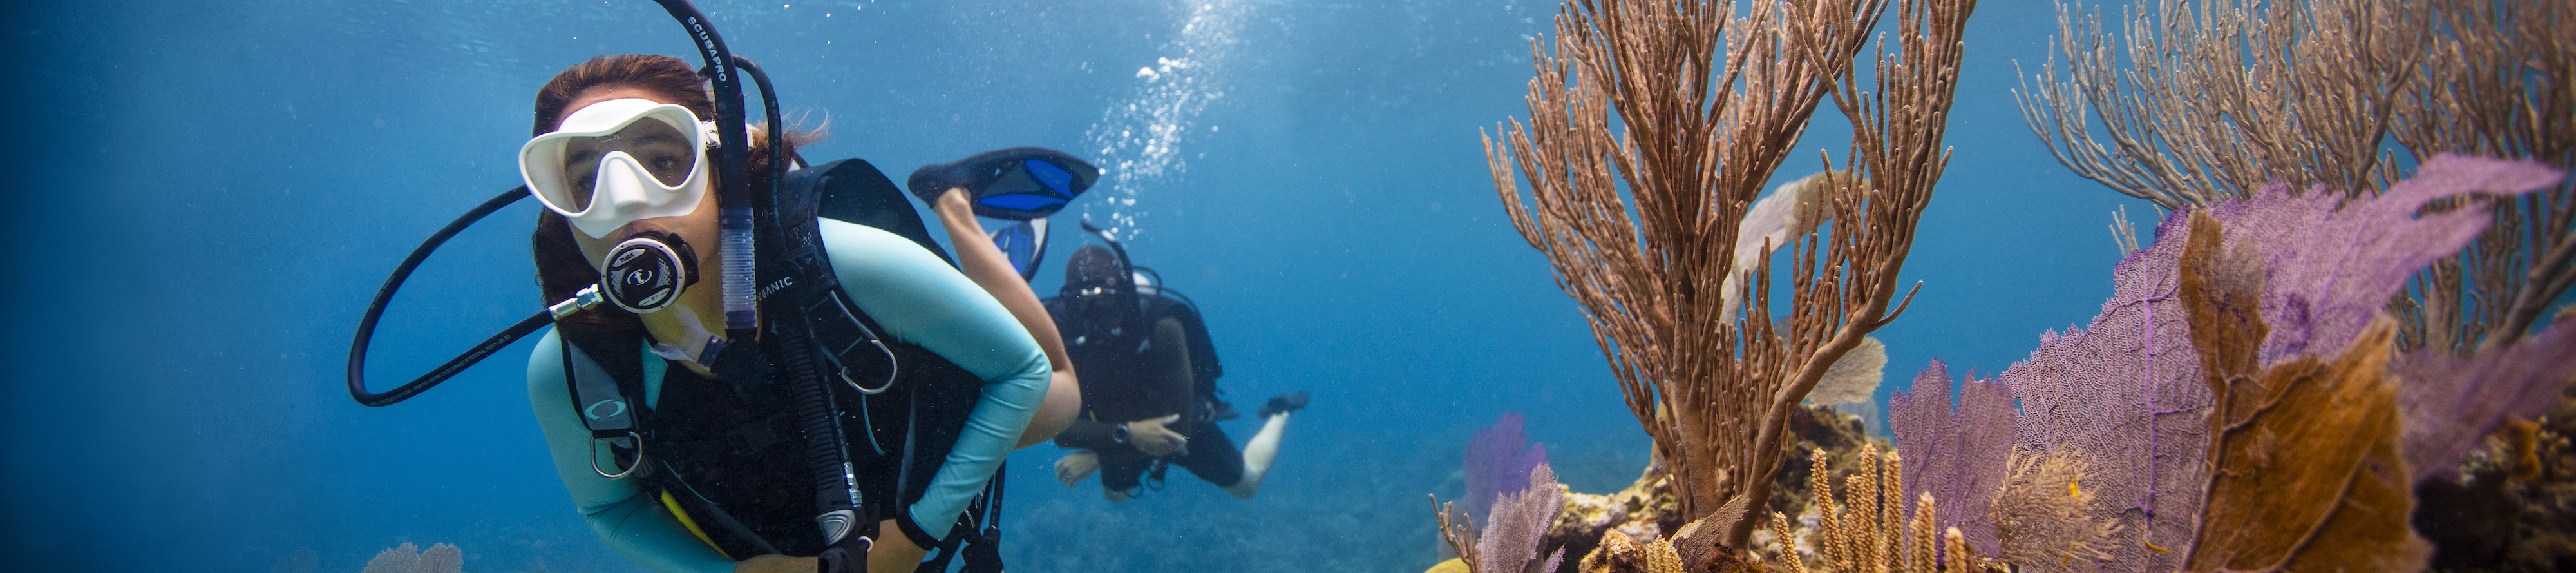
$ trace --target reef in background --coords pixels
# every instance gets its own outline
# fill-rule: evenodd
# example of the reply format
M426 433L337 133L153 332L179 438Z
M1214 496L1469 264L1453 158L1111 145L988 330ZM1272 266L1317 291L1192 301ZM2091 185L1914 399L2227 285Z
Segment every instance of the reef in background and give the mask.
M2576 502L2576 446L2571 446L2570 437L2576 435L2576 399L2563 399L2539 420L2515 422L2485 440L2459 467L2459 478L2425 480L2414 489L2421 503L2413 518L2413 526L2437 546L2431 568L2451 572L2537 573L2576 570Z

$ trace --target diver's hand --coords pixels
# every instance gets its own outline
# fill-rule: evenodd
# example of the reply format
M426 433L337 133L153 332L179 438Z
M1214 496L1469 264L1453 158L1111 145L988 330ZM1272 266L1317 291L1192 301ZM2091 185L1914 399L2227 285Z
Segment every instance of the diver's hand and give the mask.
M879 533L867 555L869 573L912 573L918 569L927 550L916 545L902 532L894 519L880 521Z
M1166 425L1177 422L1180 417L1179 413L1168 416L1131 421L1125 424L1129 434L1128 443L1149 456L1162 457L1177 453L1187 453L1187 437L1167 428Z
M1098 471L1100 466L1097 454L1090 451L1079 451L1062 457L1054 464L1055 477L1069 488Z
M765 554L756 556L738 563L734 569L735 573L813 573L819 566L816 557L792 557L775 554Z

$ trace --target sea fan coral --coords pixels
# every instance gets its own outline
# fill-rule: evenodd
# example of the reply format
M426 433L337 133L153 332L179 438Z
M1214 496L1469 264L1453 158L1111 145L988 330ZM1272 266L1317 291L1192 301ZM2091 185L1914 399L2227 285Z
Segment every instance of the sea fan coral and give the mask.
M2256 301L2269 291L2257 255L2246 248L2222 252L2219 222L2205 213L2193 213L2181 271L2181 295L2190 311L2193 341L2203 357L2206 380L2217 400L2209 416L2211 467L2199 532L2185 560L2187 571L2412 571L2424 568L2432 549L2408 527L2414 503L2409 472L2398 452L2397 385L2385 374L2394 338L2395 320L2383 317L2373 321L2333 359L2306 354L2271 365L2258 364L2254 350L2269 330Z
M1548 462L1544 445L1529 443L1524 430L1524 417L1518 413L1505 413L1496 423L1476 432L1464 454L1465 476L1465 497L1460 500L1474 526L1483 526L1490 509L1499 495L1521 492L1528 486L1530 474L1534 468Z
M2534 163L2441 154L2420 166L2415 175L2375 198L2346 202L2344 195L2321 188L2294 194L2284 185L2270 185L2247 200L2220 205L2209 211L2225 224L2229 250L2250 242L2262 254L2268 274L2262 297L2262 318L2272 329L2258 357L2267 364L2302 354L2336 356L2405 286L2410 276L2466 247L2487 229L2492 216L2483 209L2461 208L2418 214L2435 201L2464 195L2519 196L2556 184L2560 174Z
M2406 425L2402 451L2417 480L2455 477L2463 456L2511 417L2535 417L2557 403L2563 390L2576 379L2576 342L2576 322L2561 320L2546 330L2502 350L2491 350L2467 357L2451 356L2435 348L2400 355L2389 371L2400 380L2400 410Z
M1810 403L1822 405L1837 405L1863 402L1871 399L1883 380L1887 357L1884 343L1875 337L1865 337L1861 344L1832 365L1806 398Z
M2006 477L2016 435L2013 427L2014 399L2009 387L1991 380L1965 380L1953 412L1949 378L1944 364L1936 360L1917 377L1911 390L1897 392L1890 401L1890 426L1899 450L1908 453L1915 462L1904 467L1902 492L1931 494L1942 500L1935 521L1942 528L1957 527L1980 553L1991 555L1999 553L1994 523L1988 519L1988 504Z
M2095 474L2094 484L2103 503L2100 514L2118 525L2105 571L2170 571L2180 569L2179 553L2193 535L2206 468L2201 464L2208 439L2201 418L2210 402L2181 302L2176 295L2183 217L2171 217L2157 230L2158 240L2114 267L2114 294L2087 328L2047 334L2029 360L2011 366L1997 377L2022 403L2016 423L2019 447L2034 452L2074 451Z
M1554 472L1543 462L1531 470L1527 489L1519 493L1502 495L1493 505L1492 514L1480 533L1467 525L1462 511L1434 501L1444 539L1473 573L1515 573L1555 571L1562 562L1562 548L1539 560L1537 552L1550 526L1562 511L1565 488L1556 481Z
M2208 357L2191 347L2192 330L2179 295L2186 216L2169 217L2158 229L2158 241L2115 267L2115 294L2088 328L2044 337L2040 350L1998 376L2023 403L2017 425L2021 448L2048 451L2066 447L2083 453L2110 511L2121 519L2108 571L2174 570L2194 534L2208 477L2206 411L2214 401L2202 361L2211 358L2233 371L2249 372L2300 357L2340 355L2414 273L2463 247L2486 227L2487 219L2466 208L2417 214L2434 201L2467 195L2504 196L2526 193L2556 181L2555 173L2531 163L2442 156L2421 166L2417 177L2395 185L2381 197L2344 201L2342 195L2318 191L2293 195L2286 186L2272 185L2245 202L2220 205L2204 212L2223 225L2223 242L2206 248L2232 262L2211 272L2252 274L2235 282L2259 283L2216 303L2235 309L2210 319L2266 323L2265 335L2243 343L2203 346L2229 355Z

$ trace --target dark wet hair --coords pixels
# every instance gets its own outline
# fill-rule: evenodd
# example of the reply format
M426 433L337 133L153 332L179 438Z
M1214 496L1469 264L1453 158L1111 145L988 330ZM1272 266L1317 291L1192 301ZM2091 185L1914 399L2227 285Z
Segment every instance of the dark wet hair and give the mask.
M1065 285L1082 287L1099 286L1116 286L1127 278L1127 271L1110 248L1100 245L1084 245L1068 258Z
M1130 270L1118 254L1110 247L1094 244L1080 248L1068 258L1065 283L1060 297L1069 316L1076 319L1076 331L1123 328L1130 332L1138 332L1134 325L1142 317L1132 310L1139 307L1140 295L1136 290ZM1093 287L1105 287L1111 292L1101 295L1079 296L1076 291Z
M704 120L716 117L715 105L701 77L684 60L670 56L643 54L602 55L565 69L543 86L536 95L532 136L552 132L571 111L566 107L590 90L618 87L639 88L686 108ZM575 292L596 282L599 274L580 250L566 218L547 209L540 209L531 241L542 302L549 304L572 297ZM605 306L564 318L559 323L627 340L641 335L641 323L634 315ZM752 185L756 188L766 184L769 166L765 128L751 127L749 159ZM791 130L786 138L790 156L798 146L820 139L820 134ZM618 352L635 349L636 344L610 343L597 351ZM585 351L603 345L584 344Z

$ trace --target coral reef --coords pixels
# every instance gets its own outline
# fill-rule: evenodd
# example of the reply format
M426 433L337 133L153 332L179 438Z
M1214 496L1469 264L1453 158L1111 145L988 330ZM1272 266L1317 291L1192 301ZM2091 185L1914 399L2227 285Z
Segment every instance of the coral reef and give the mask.
M1580 562L1579 573L1683 573L1683 564L1681 558L1669 540L1657 537L1645 544L1640 544L1628 535L1613 530L1602 537L1599 548L1586 554Z
M1654 539L1681 526L1682 516L1665 471L1657 464L1650 464L1635 482L1621 491L1608 494L1568 493L1563 512L1550 527L1543 548L1556 548L1570 555L1588 555L1610 535L1623 535L1632 539Z
M1544 445L1529 443L1523 427L1524 419L1521 414L1507 412L1494 424L1475 433L1464 453L1465 473L1465 497L1458 501L1463 505L1471 526L1480 526L1484 523L1490 507L1500 495L1523 491L1529 484L1529 476L1534 467L1548 463Z
M1713 516L1704 541L1741 551L1771 496L1771 480L1787 460L1787 427L1831 367L1902 312L1897 279L1924 207L1949 155L1940 146L1955 82L1969 0L1900 0L1895 20L1900 57L1879 46L1874 91L1864 94L1853 76L1855 61L1887 6L1884 0L1837 0L1797 6L1771 0L1740 7L1731 1L1567 1L1550 40L1534 42L1529 124L1514 123L1485 148L1498 194L1522 237L1548 256L1560 286L1581 304L1632 411L1663 457L1684 516ZM1769 316L1772 261L1761 247L1740 289L1723 287L1742 273L1738 237L1772 232L1745 226L1750 207L1827 95L1854 125L1850 177L1826 177L1813 211L1815 221L1834 220L1827 231L1806 231L1803 224L1781 225L1798 234L1772 244L1787 255L1793 285L1786 318ZM1530 183L1525 201L1515 170Z
M2535 573L2576 570L2576 530L2576 449L2568 437L2576 434L2576 399L2561 398L2539 423L2531 423L2487 441L2468 454L2457 479L2434 479L2418 483L2416 493L2421 503L2411 522L2419 533L2432 540L2438 548L2431 565L2433 569L2454 572L2489 572Z
M1467 524L1462 510L1434 501L1443 536L1472 573L1515 573L1556 571L1565 553L1560 549L1540 560L1538 553L1549 529L1562 513L1565 488L1556 482L1554 472L1544 463L1530 471L1528 488L1522 492L1502 495L1492 506L1492 513L1480 532Z
M463 560L461 550L455 545L438 542L424 551L411 543L405 542L396 547L381 551L368 562L361 573L460 573Z

